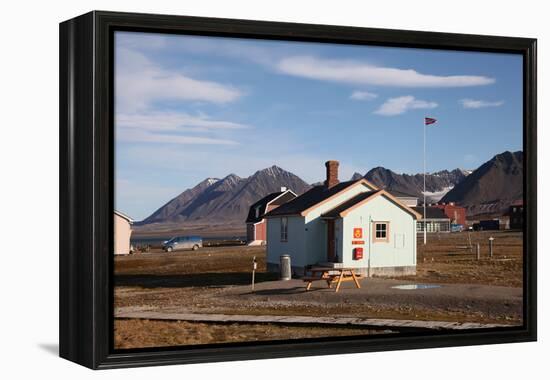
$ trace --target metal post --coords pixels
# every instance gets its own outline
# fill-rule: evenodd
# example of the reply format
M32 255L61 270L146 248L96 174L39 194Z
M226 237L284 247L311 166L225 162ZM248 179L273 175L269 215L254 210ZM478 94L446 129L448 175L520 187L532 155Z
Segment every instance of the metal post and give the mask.
M424 240L424 244L425 246L427 242L426 219L426 123L424 120L423 147L424 152L423 159L423 174L424 172L423 181L423 210L424 216L423 214L424 220L424 237L423 235Z
M254 256L253 259L253 263L252 280L252 291L254 291L255 281L255 272L257 268L256 256Z
M493 258L493 244L494 238L491 236L489 239L489 254L490 258Z
M478 242L476 245L476 252L477 260L480 260L480 245Z

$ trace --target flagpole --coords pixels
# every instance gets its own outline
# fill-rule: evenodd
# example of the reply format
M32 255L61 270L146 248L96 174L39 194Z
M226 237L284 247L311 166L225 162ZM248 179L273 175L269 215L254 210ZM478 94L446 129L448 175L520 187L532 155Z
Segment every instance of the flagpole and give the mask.
M423 235L424 241L424 245L426 245L427 241L427 233L426 228L427 230L426 217L426 120L424 120L424 137L423 141L424 157L423 163L424 167L423 169L424 174L423 181L423 211L424 217L423 215L424 220L423 227L424 237Z

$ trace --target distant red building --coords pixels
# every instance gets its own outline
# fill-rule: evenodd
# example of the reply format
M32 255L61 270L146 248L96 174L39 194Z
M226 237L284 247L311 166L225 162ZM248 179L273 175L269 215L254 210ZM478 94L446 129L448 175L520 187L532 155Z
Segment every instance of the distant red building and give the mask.
M256 202L251 206L246 220L247 230L247 241L249 245L261 245L266 243L266 219L264 219L264 215L268 212L289 201L297 197L297 196L294 192L283 187L280 192L272 193Z
M465 208L456 205L452 202L444 204L438 204L434 206L442 210L450 219L451 223L455 224L466 225L466 212Z

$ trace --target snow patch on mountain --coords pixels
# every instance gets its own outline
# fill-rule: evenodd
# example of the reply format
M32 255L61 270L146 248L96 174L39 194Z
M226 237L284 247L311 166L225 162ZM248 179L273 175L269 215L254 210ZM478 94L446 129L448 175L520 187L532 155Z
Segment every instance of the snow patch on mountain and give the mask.
M447 186L449 187L445 187L441 190L432 192L428 191L424 192L420 192L424 195L425 194L427 199L432 202L439 202L448 192L454 188L454 186Z

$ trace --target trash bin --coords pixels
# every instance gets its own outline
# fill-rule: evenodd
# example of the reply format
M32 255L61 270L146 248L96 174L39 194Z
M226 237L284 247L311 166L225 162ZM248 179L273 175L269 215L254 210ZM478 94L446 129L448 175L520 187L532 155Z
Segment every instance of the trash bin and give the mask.
M286 254L280 256L280 280L285 280L283 281L291 280L291 260L290 255Z

